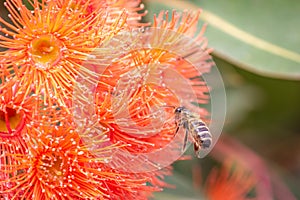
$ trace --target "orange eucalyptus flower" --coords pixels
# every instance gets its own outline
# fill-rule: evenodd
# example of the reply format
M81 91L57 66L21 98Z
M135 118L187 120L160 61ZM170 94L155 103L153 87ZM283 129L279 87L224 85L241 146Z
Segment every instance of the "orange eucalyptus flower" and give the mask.
M18 91L19 85L14 82L8 82L0 91L0 147L2 155L0 159L7 159L7 163L12 163L13 158L8 156L8 157L4 156L8 153L26 153L26 143L24 140L24 134L26 134L27 128L31 126L32 118L33 103L34 101L33 97L24 97L22 93Z
M19 163L12 154L27 154L27 145L24 139L27 129L30 125L32 120L32 111L33 101L32 97L23 97L21 92L19 94L18 88L18 84L14 82L10 82L0 89L0 173L1 181L16 173L16 171L12 171L11 173L6 173L1 170L8 165L15 165ZM12 184L0 183L0 194L1 194L3 190L7 189L13 186ZM10 199L11 193L0 197Z
M209 200L249 200L254 198L247 197L247 195L254 188L255 184L255 178L248 172L243 169L239 166L229 165L225 163L221 170L213 169L210 173L207 179L206 184L205 191L206 195Z
M110 55L112 62L108 61L109 65L101 73L99 82L96 91L96 97L97 113L100 119L100 124L105 127L108 135L113 143L118 143L123 145L126 150L135 153L140 153L151 152L161 148L168 144L174 137L176 128L174 120L174 108L180 106L184 103L188 106L192 106L191 103L205 104L209 102L209 90L201 76L204 73L209 72L211 67L214 65L209 54L212 51L206 47L207 43L205 38L203 38L204 27L198 36L194 40L190 37L194 36L200 12L194 13L187 13L179 14L174 11L171 19L169 22L166 12L166 20L163 19L164 12L155 18L153 27L142 32L125 34L114 39L125 45L120 45L120 51L117 44L113 41L111 47L116 49L117 54ZM104 64L101 49L95 55L95 60L90 62L93 64L98 58L102 65ZM208 113L203 109L198 109L199 114L204 118ZM186 47L187 43L192 45ZM198 65L197 69L194 65Z
M82 67L81 63L85 60L87 55L104 40L118 32L126 21L126 15L124 12L108 26L106 24L107 15L105 9L98 9L88 13L89 0L79 6L75 1L64 1L59 5L54 1L48 1L28 0L33 9L32 11L24 5L22 0L9 0L4 3L10 13L9 17L13 23L11 24L0 18L0 22L6 27L0 27L0 31L6 36L0 36L0 47L8 49L0 53L1 69L1 77L6 76L5 80L9 81L13 79L18 80L21 89L25 92L24 97L32 93L44 97L44 105L51 104L54 100L60 105L66 105L71 99L73 85L77 77L90 77L90 71L83 69L79 71Z
M1 170L12 175L9 177L5 177L0 182L7 185L8 184L13 186L1 192L3 194L14 194L11 199L93 199L145 199L154 191L158 191L163 184L160 177L169 174L169 170L158 172L139 174L130 174L117 171L110 168L105 165L106 157L95 157L87 150L87 146L83 145L79 136L69 125L65 126L41 126L29 130L30 137L25 138L28 144L28 154L14 154L15 158L18 162L18 165L9 165L1 167ZM104 156L110 148L116 148L114 147L98 148L99 154L102 150ZM155 186L147 186L146 183L151 183Z
M26 138L29 136L28 131L30 129L35 125L39 124L48 125L54 124L63 119L57 116L63 112L61 111L55 111L50 115L49 109L43 109L35 116L33 110L37 110L37 102L39 101L35 96L24 97L24 92L20 88L18 82L11 81L1 85L0 96L0 180L4 180L9 178L18 174L19 170L14 170L21 162L14 156L17 155L28 156L28 146ZM17 182L0 182L0 195L4 191L16 186ZM7 192L0 197L6 199L12 199L14 192Z

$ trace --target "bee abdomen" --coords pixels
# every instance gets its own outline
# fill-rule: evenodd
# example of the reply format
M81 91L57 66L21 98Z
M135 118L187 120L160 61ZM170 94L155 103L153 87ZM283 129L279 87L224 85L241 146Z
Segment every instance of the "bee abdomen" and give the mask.
M212 138L211 137L209 138L202 138L201 141L201 143L202 141L201 146L205 149L210 147L212 142Z
M196 131L199 133L200 132L204 132L202 133L206 132L209 132L208 128L204 125L205 126L197 127Z
M198 127L194 127L194 134L197 138L197 140L201 142L201 147L205 149L210 147L212 142L212 137L210 132L208 128L205 124L204 122L198 121L197 126ZM194 125L196 125L195 122Z
M204 132L202 133L207 132L209 133L209 129L208 128L205 124L204 122L200 121L194 121L196 122L191 122L192 127L190 129L195 131L197 133Z

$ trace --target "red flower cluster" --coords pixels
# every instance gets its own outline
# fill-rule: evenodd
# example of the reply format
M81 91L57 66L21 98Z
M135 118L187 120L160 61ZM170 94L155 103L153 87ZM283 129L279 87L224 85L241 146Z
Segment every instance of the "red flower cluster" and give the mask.
M193 36L199 16L199 12L195 14L183 13L182 15L174 12L170 21L163 19L164 13L155 18L153 27L144 32L134 29L150 25L138 22L145 14L139 0L104 0L100 1L90 0L85 1L79 0L31 0L25 5L22 0L7 0L5 6L10 13L11 24L0 17L1 28L0 47L6 49L0 53L0 199L13 199L147 199L155 191L160 191L168 185L162 181L164 176L172 174L170 168L135 173L114 168L109 163L117 149L135 154L151 153L162 149L172 141L175 135L174 108L182 104L182 97L188 97L183 101L184 105L194 100L190 96L195 96L195 103L203 104L208 102L208 88L200 77L202 73L208 72L212 64L209 54L211 50L206 48L206 40L202 38L203 31L195 38L200 49L188 49L178 54L174 50L185 47L180 40L181 35ZM122 49L114 48L121 53L114 57L113 50L109 55L105 50L107 43L113 44L119 33L125 42L132 43L124 56ZM87 88L83 86L78 87L78 80L94 85L92 99L86 98ZM85 105L90 105L95 112L91 119L77 114L81 112L89 113ZM138 34L143 41L129 41L126 33ZM104 69L100 63L103 56L111 59ZM197 70L192 63L187 61L186 56L201 66L201 71ZM191 86L191 90L176 90L184 83ZM86 65L91 57L99 64ZM129 163L130 159L121 156L121 163ZM175 80L180 85L173 87L166 87ZM174 73L183 79L177 80L173 79ZM81 105L73 102L74 98L79 99ZM165 30L173 34L168 35Z

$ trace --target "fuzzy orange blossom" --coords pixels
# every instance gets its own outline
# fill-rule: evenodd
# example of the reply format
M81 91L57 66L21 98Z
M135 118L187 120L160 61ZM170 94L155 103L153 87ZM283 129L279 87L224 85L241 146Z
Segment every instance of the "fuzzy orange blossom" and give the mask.
M248 171L237 164L234 164L234 162L226 161L223 165L221 169L213 169L208 176L206 182L205 189L206 197L210 200L245 200L256 199L248 196L253 189L254 192L256 182L256 178Z
M191 106L191 102L198 104L205 104L209 102L208 88L201 75L210 71L210 68L214 65L209 54L212 50L207 47L207 42L203 35L205 28L204 26L199 34L195 36L196 29L200 13L200 11L195 13L186 12L182 13L173 12L171 19L168 19L168 13L161 12L158 17L155 17L153 26L143 32L137 32L136 35L126 34L117 39L125 46L120 46L120 52L108 65L101 73L95 93L96 97L97 110L96 111L99 117L100 123L112 142L124 145L123 148L132 153L148 153L160 149L169 143L174 137L176 126L174 120L174 108L182 105ZM96 51L94 60L90 64L97 63L97 58L103 64L101 55ZM197 111L203 117L208 115L207 111L198 108ZM196 44L189 46L185 42L188 40ZM164 117L160 116L160 111L163 111ZM184 82L189 88L182 87ZM112 42L116 49L118 45ZM109 58L114 58L112 54ZM194 41L191 37L195 37Z
M51 105L54 100L60 105L66 106L70 103L72 96L72 88L77 77L90 77L90 72L84 69L78 70L82 67L81 63L85 60L87 55L104 40L117 33L122 27L126 21L126 16L125 12L121 13L113 22L107 25L106 21L107 17L107 13L105 9L98 8L89 13L90 0L82 4L77 1L63 1L59 4L55 1L44 1L30 0L29 4L34 8L31 10L24 5L22 0L8 0L4 3L10 14L11 24L0 18L0 22L4 25L0 29L4 36L0 36L0 47L8 49L0 52L1 70L1 74L5 75L5 82L13 81L18 81L25 96L35 94L41 96L44 100L45 105ZM4 82L1 87L6 87Z
M167 186L158 177L170 174L169 169L159 172L132 174L117 171L106 166L104 161L110 148L117 148L113 146L101 148L97 148L98 154L103 154L102 157L96 157L88 151L88 146L82 143L80 136L71 128L67 122L60 126L44 126L42 125L34 127L28 131L28 137L25 138L28 146L28 154L12 153L10 154L15 157L18 165L9 164L1 166L1 171L10 175L1 180L1 184L12 185L0 192L4 195L10 195L12 199L84 199L145 199L155 191L160 191L160 187ZM147 186L146 183L153 184Z

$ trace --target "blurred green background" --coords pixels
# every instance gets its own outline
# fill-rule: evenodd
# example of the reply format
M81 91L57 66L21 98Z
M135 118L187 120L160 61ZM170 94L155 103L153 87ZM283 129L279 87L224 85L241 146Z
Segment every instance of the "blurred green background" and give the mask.
M216 146L216 152L205 158L198 160L194 158L190 161L180 161L174 164L175 170L175 176L170 178L169 182L177 186L176 190L167 190L162 193L158 193L155 199L205 199L203 188L195 188L196 176L192 168L201 170L203 181L212 168L220 166L220 160L226 159L226 153L218 156L223 149L217 145L228 142L225 138L233 139L246 149L252 152L269 173L265 175L270 179L270 199L300 199L300 81L300 39L299 35L300 21L299 13L300 7L300 2L296 0L281 1L277 0L188 0L149 0L144 2L149 13L147 20L151 20L154 13L158 13L162 10L192 10L203 9L200 26L205 22L209 24L205 35L209 41L209 46L214 48L214 59L222 75L226 87L227 103L227 115L223 133ZM247 159L248 155L241 151L240 156ZM264 199L256 192L256 199ZM191 147L189 153L193 154Z

